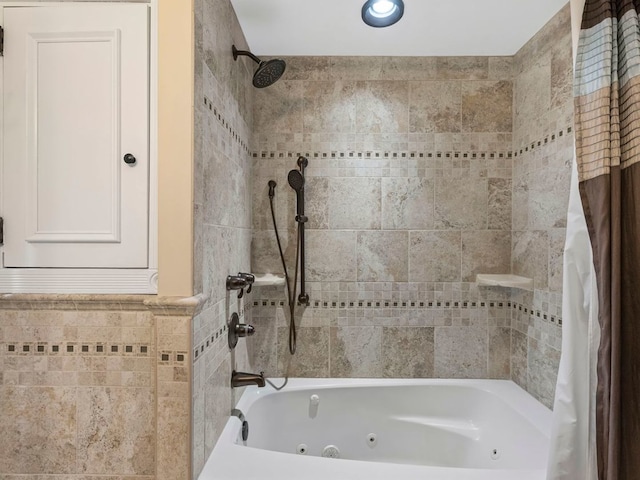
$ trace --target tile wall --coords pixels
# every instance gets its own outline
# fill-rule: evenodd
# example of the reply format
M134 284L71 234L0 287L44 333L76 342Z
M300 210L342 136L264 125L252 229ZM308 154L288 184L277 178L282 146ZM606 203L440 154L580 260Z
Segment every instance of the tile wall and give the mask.
M195 156L194 235L195 240L194 279L195 290L205 298L202 310L193 320L192 343L193 383L192 388L192 478L197 478L234 405L234 393L229 386L232 369L248 370L246 343L243 339L233 353L227 347L227 322L233 312L239 312L242 321L249 321L250 309L245 307L245 298L237 300L237 294L226 292L225 283L227 275L250 271L252 163L249 152L253 125L253 94L252 77L255 64L245 56L234 62L232 52L233 43L241 50L248 48L229 0L195 0Z
M172 480L188 477L189 432L189 343L190 319L197 303L179 305L146 296L136 296L8 295L0 298L0 475L3 480L34 479L43 480L52 479L79 480L91 477L106 480Z
M475 273L502 273L510 271L511 232L512 58L500 57L449 58L373 57L289 57L286 78L255 96L255 130L252 269L258 272L281 272L267 195L267 181L277 181L275 209L289 265L293 265L295 254L294 230L295 196L286 179L300 153L309 159L306 181L307 241L307 276L312 305L299 311L298 353L292 360L287 352L287 322L281 305L284 289L261 290L253 303L253 321L260 337L254 361L269 373L308 376L355 377L411 377L510 378L510 314L507 292L475 287Z
M253 301L253 321L258 327L252 359L261 370L280 375L367 377L480 377L513 378L548 406L552 401L560 346L562 255L572 141L571 73L569 11L567 6L514 57L434 58L382 57L289 57L286 77L271 88L256 92L254 116L253 215L252 269L257 272L281 272L267 195L267 180L277 180L275 209L289 266L295 259L295 195L285 181L299 154L309 157L306 188L307 234L307 278L312 304L300 312L299 354L291 360L286 350L287 334L283 288L262 289ZM535 278L535 293L503 291L476 287L475 274L508 272Z
M566 228L566 219L574 141L573 134L572 60L571 51L570 13L568 4L514 56L514 82L512 236L512 273L534 278L535 290L526 294L519 292L514 298L527 308L513 311L512 358L513 379L548 406L552 406L561 346L562 258Z

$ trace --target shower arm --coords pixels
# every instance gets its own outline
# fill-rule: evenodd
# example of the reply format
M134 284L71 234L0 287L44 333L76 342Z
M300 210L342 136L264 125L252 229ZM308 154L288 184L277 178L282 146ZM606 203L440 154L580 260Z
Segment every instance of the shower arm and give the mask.
M256 56L250 52L248 51L242 50L238 50L233 44L232 49L232 50L234 61L236 61L238 56L248 56L258 64L261 64L262 61Z

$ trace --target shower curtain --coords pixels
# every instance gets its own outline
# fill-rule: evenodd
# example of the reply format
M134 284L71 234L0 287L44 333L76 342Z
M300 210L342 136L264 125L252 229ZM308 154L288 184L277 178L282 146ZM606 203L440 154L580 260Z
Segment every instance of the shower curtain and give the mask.
M576 157L566 244L563 313L567 327L563 334L563 351L554 411L554 426L548 476L549 480L595 478L602 480L633 480L640 475L640 162L640 25L636 3L630 0L586 0L581 16L581 26L576 56L574 81ZM590 252L592 256L589 271L584 266ZM589 238L589 245L585 245L585 229ZM582 205L583 217L579 211L578 199ZM591 367L596 361L596 375Z

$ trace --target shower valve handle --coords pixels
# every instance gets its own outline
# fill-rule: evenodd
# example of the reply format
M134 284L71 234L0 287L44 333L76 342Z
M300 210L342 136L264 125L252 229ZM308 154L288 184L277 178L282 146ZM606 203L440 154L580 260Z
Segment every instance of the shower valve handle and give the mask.
M238 272L238 277L245 279L246 283L248 287L246 293L251 293L253 283L255 282L255 275L254 275L250 273L246 273Z

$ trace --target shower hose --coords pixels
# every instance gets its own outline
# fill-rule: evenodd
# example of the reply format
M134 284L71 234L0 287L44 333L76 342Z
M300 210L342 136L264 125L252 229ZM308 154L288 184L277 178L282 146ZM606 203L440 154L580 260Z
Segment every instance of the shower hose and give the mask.
M297 287L297 278L299 266L300 240L300 225L298 222L296 248L295 269L293 283L290 280L282 247L276 221L273 200L274 196L270 194L269 197L271 215L280 257L284 272L288 298L288 303L290 316L288 345L290 354L294 356L297 346L297 337L295 321L295 307ZM279 387L273 384L269 379L265 379L274 389L281 390L288 382L288 365L286 370L284 383Z

